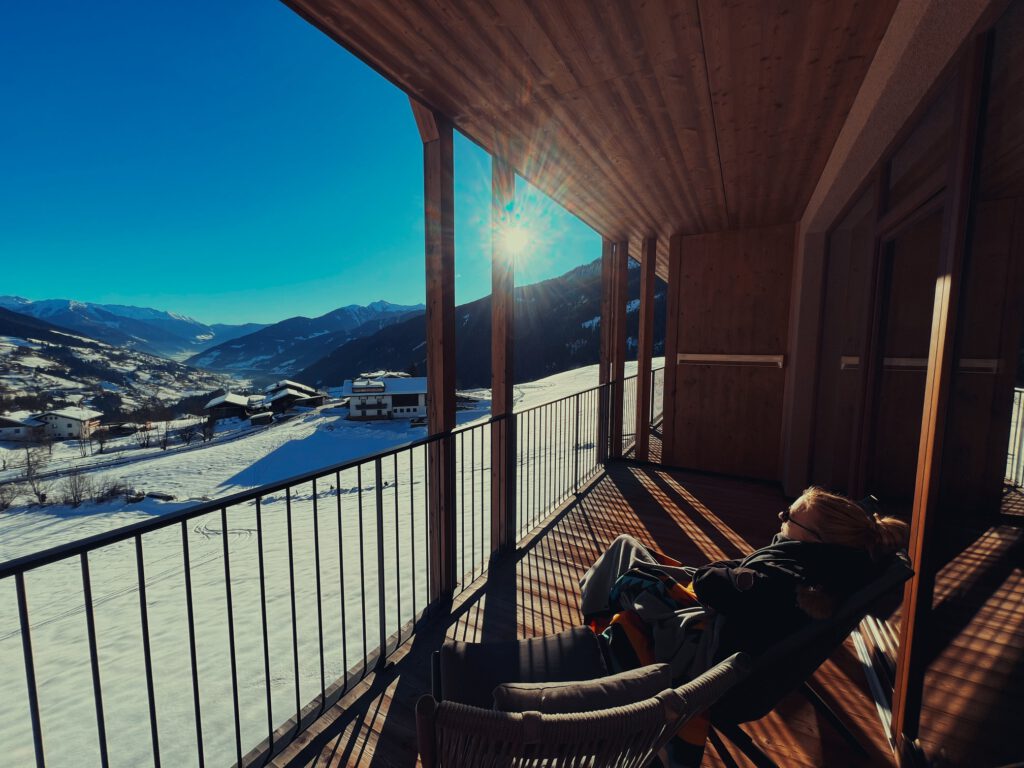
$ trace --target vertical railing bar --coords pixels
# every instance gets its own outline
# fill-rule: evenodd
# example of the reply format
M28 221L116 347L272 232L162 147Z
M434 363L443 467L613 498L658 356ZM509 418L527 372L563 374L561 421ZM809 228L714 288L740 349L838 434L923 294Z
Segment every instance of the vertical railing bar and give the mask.
M263 650L268 734L268 742L267 755L263 765L268 764L274 751L274 726L272 708L272 699L270 665L269 640L264 553L262 523L261 497L256 497L255 502L257 531L258 561L258 570L260 586L261 614L261 623Z
M23 652L35 754L37 768L45 767L45 759L42 736L40 712L28 615L27 598L24 577L24 572L17 572L15 576L20 625L22 637Z
M475 503L476 499L475 492L475 463L476 459L475 444L475 439L476 427L470 433L471 442L470 451L470 475L471 481L470 485L471 533L471 555L470 582L476 579L476 567L477 563L476 550L476 535L475 530L476 508Z
M96 631L93 604L88 557L88 552L82 552L80 557L82 573L83 597L86 616L92 679L97 721L97 729L100 752L101 763L104 768L109 765L107 748L99 664L98 659Z
M396 649L402 642L401 589L401 579L397 576L400 572L400 563L399 502L399 481L398 456L396 452L393 456L393 479L395 534L395 564L396 584L395 592L396 604L396 624L397 632Z
M297 619L294 561L294 551L291 494L291 486L285 488L286 494L286 516L289 569L290 602L292 626L293 668L295 687L296 715L296 731L301 730L301 699L298 652Z
M241 764L241 741L236 650L233 613L232 586L231 581L230 564L226 507L221 507L222 540L223 550L229 643L229 655L232 686L232 696L237 764Z
M358 513L359 545L360 578L361 617L362 633L363 668L362 674L365 674L368 664L368 657L366 623L366 602L365 565L363 511L362 464L358 464L357 469Z
M461 531L460 540L461 561L459 567L458 577L460 586L464 588L466 583L465 578L466 566L465 513L465 449L464 445L465 431L459 433L459 461L457 465L459 469L460 494L459 509Z
M378 593L379 645L378 657L376 666L378 670L383 668L387 654L387 641L384 572L385 568L384 559L383 502L382 473L382 461L378 456L375 461L377 541L377 571Z
M412 617L414 628L417 618L417 575L416 558L415 535L415 485L414 450L409 450L409 478L410 496L409 500L410 514L410 552L412 568Z
M197 742L197 752L199 767L203 768L205 764L201 711L201 700L199 688L195 628L190 556L188 536L188 522L184 520L181 523L183 561L190 659L190 668L192 680L193 702Z
M348 685L347 642L346 607L346 598L344 568L343 523L341 496L341 488L340 471L336 471L336 491L338 534L340 607L341 613L342 657L343 689L347 691Z
M573 482L574 492L579 492L579 464L580 442L580 401L582 399L578 393L574 398L574 409L575 413L574 422L574 449L573 474L574 480Z
M154 762L155 768L160 768L160 759L158 729L156 710L148 620L148 610L146 596L145 575L141 534L135 534L137 575L139 588L140 612L149 712Z
M321 558L320 557L317 478L312 478L313 508L314 565L315 565L316 584L317 618L320 678L321 684L321 701L319 711L321 715L326 707L326 690L322 604Z

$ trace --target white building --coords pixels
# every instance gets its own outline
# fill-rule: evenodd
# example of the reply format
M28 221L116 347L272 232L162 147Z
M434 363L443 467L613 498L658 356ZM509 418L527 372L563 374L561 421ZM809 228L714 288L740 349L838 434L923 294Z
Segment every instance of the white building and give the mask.
M14 415L6 416L0 415L0 441L30 441L36 439L42 434L45 424L37 418L30 416L20 416Z
M404 377L398 378L383 377L381 378L361 378L354 380L346 380L340 395L349 398L349 418L362 420L371 419L416 418L426 416L427 378Z
M42 422L45 435L56 440L79 439L88 438L99 425L99 420L103 413L80 407L69 407L43 413L35 418Z

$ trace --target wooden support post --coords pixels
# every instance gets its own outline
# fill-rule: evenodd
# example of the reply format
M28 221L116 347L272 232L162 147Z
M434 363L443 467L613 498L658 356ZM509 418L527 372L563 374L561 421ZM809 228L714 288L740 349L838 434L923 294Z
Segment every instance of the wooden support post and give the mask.
M657 237L648 237L643 240L641 256L641 267L637 369L635 431L635 456L638 460L645 461L649 458L650 419L654 318L654 299L656 271Z
M492 197L491 220L492 269L491 411L493 418L505 417L491 425L491 552L505 551L516 542L515 499L515 470L516 446L513 401L514 368L513 364L514 304L514 255L509 246L509 239L502 235L512 220L515 201L515 173L503 159L492 157Z
M931 611L936 563L932 531L938 508L941 489L943 442L949 399L952 387L959 298L961 292L977 143L977 134L988 37L978 37L965 60L962 76L955 149L951 158L934 305L912 518L909 554L916 570L905 591L900 630L900 642L893 698L892 734L900 764L909 763L916 749L924 680L927 669L927 621Z
M454 205L453 132L451 124L444 116L410 100L424 146L425 259L426 279L426 314L428 431L430 435L446 435L428 448L428 485L429 529L431 560L430 596L432 600L452 594L456 579L455 546L455 477L454 442L449 435L455 424L454 244Z
M675 453L675 424L677 377L678 332L681 309L679 299L681 288L682 260L682 235L677 234L670 236L666 305L665 356L665 369L662 441L662 463L673 464Z
M629 244L627 240L617 243L613 252L612 281L613 288L611 309L612 327L612 347L610 351L611 368L610 375L613 385L611 392L611 415L609 456L621 458L623 446L624 405L626 340L626 304L628 300L628 276Z
M600 327L598 416L597 442L598 462L603 462L608 458L609 438L610 406L609 383L611 379L611 352L614 329L611 315L612 299L613 252L614 244L609 239L602 239L601 276L602 293Z

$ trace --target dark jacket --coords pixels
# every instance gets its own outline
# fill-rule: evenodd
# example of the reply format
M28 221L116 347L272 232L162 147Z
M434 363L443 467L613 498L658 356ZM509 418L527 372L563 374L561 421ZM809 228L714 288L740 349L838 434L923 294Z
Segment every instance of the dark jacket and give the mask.
M693 584L698 600L705 606L725 616L716 657L722 658L739 650L757 654L812 620L796 604L798 588L804 586L820 588L839 602L864 585L871 578L871 559L865 551L838 545L797 541L777 534L770 544L741 559L715 562L696 569Z

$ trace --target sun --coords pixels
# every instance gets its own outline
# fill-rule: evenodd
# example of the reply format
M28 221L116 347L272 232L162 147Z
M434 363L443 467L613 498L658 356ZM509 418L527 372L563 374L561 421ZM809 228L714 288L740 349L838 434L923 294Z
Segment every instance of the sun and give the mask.
M520 225L508 227L502 232L502 242L504 247L511 253L517 255L523 252L529 244L531 239L530 233L526 227Z

